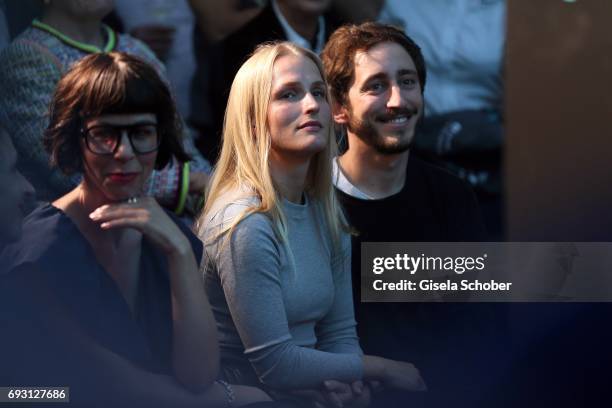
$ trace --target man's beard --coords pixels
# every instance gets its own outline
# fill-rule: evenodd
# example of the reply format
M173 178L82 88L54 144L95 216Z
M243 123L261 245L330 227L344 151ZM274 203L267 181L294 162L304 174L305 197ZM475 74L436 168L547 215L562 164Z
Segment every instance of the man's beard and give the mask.
M348 111L349 120L346 128L366 144L374 149L379 153L385 155L393 155L405 152L410 148L414 136L405 140L401 140L397 143L391 144L385 143L384 138L375 127L373 123L374 119L365 120L361 120L354 115L350 108ZM396 109L398 110L388 111L377 118L382 119L386 119L393 116L402 115L414 115L418 114L418 110L412 109Z

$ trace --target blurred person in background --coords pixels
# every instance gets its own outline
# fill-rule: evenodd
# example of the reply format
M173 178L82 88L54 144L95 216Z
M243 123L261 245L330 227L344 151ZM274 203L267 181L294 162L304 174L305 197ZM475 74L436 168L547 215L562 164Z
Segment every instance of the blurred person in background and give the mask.
M333 9L342 19L343 23L353 23L357 24L376 20L380 14L386 0L332 0L332 5Z
M198 65L193 86L194 97L200 102L194 102L190 123L206 136L199 140L199 146L205 157L212 162L216 162L220 147L220 141L224 115L230 88L235 75L241 65L260 43L277 40L287 40L317 53L321 51L328 37L340 23L338 17L329 11L333 0L295 0L241 1L227 2L233 5L232 10L226 10L230 5L223 6L226 11L220 15L226 16L231 21L226 29L203 28L204 38L209 45L206 55L197 56ZM199 27L205 27L205 21L216 19L217 15L203 4L199 6L197 1L191 0L199 18ZM209 114L203 114L201 101L207 101ZM203 53L205 49L197 45L200 40L196 40L196 53ZM233 20L228 17L234 15Z
M428 71L428 84L425 94L424 118L415 138L414 151L445 167L472 185L476 193L487 227L490 239L503 240L502 203L503 181L501 171L503 140L503 62L504 58L506 6L505 0L432 0L428 1L412 0L386 0L378 20L399 26L421 46Z
M192 80L190 94L190 112L188 116L189 124L199 132L201 136L198 140L198 148L213 163L216 159L217 146L220 137L213 125L213 104L210 93L213 86L212 81L214 71L218 78L222 73L222 62L223 48L220 44L226 37L240 28L257 16L265 5L265 1L233 0L189 0L196 22L193 32L193 40L196 63L196 69Z
M190 88L193 75L195 71L195 57L193 43L193 32L195 25L195 18L188 0L115 0L115 12L122 23L124 30L132 36L144 42L165 65L167 78L172 86L178 109L182 117L187 118L190 111Z
M34 192L33 187L17 169L17 153L13 145L10 137L0 125L0 233L0 253L7 244L20 238L21 234L21 224L25 215L24 206L28 200L28 196L33 196ZM2 270L2 266L0 262L0 273Z
M10 35L9 31L8 24L4 10L2 7L2 3L0 3L0 51L7 46L10 42Z
M49 158L42 145L42 133L47 123L47 114L50 98L60 77L75 62L87 55L99 52L122 51L138 56L151 65L165 78L165 68L149 48L141 42L128 35L118 34L100 21L113 9L113 0L79 0L51 1L45 0L43 4L43 13L40 20L34 20L31 26L18 36L0 55L0 92L3 96L0 102L0 117L12 138L23 165L22 171L35 187L39 199L45 201L57 199L78 184L81 175L67 176L49 166ZM200 195L204 188L210 169L208 162L201 157L193 145L193 141L188 129L184 128L181 140L192 157L191 162L185 164L172 159L165 168L155 170L147 183L146 191L157 198L161 204L180 213L184 208L188 194Z
M32 20L40 17L43 6L43 0L22 0L18 2L7 0L0 0L0 12L4 14L6 21L9 37L9 42L30 25Z

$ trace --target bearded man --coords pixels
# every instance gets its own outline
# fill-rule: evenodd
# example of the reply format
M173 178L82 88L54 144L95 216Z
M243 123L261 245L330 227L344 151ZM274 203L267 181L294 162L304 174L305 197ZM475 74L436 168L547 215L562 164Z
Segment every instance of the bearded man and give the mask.
M361 242L425 242L480 241L486 239L483 222L473 193L468 185L458 178L417 158L410 150L416 127L423 113L423 93L426 81L425 63L419 47L401 31L393 27L375 23L343 26L333 33L323 51L322 58L331 93L334 120L347 138L348 149L334 160L334 183L350 224L356 231L352 244L352 274L355 309L360 343L365 353L378 353L387 357L410 361L419 367L429 390L425 395L392 398L387 406L422 406L447 406L461 400L467 406L476 406L474 387L496 380L495 367L488 362L497 357L506 332L502 312L489 305L469 303L361 303Z

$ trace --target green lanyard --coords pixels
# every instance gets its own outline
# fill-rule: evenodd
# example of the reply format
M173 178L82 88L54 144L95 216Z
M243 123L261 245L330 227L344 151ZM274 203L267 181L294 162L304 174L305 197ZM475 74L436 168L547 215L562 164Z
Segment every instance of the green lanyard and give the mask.
M92 53L109 52L113 50L116 44L116 34L111 28L106 25L102 25L106 32L108 40L103 50L93 45L84 43L74 40L52 27L36 19L32 21L32 26L47 32L57 37L65 43L85 52Z

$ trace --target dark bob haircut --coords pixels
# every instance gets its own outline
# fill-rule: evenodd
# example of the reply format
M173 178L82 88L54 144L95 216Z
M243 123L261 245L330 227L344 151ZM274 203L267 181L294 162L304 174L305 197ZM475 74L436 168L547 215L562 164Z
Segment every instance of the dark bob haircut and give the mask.
M327 79L333 99L342 106L348 106L347 94L354 78L355 68L355 56L357 52L366 52L376 45L386 42L396 43L405 49L412 59L415 65L422 93L425 89L426 77L426 70L424 58L419 46L401 30L392 26L373 22L368 22L358 25L345 25L337 29L330 37L321 55Z
M173 156L181 162L189 161L190 157L184 150L182 144L182 126L177 114L174 102L168 87L153 67L136 57L120 52L94 54L84 57L73 65L60 80L51 101L49 112L49 123L43 138L45 147L50 156L51 164L56 166L66 174L83 171L81 140L84 122L88 119L107 114L152 113L156 115L161 141L155 164L156 169L162 169Z

